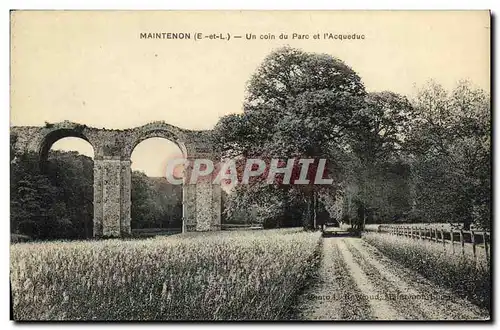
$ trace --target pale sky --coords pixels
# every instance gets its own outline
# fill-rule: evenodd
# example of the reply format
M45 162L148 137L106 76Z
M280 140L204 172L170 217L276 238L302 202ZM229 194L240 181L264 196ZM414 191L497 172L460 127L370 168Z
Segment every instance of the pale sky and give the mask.
M222 115L241 112L246 82L262 61L272 50L287 44L310 52L326 53L341 59L360 75L368 91L388 90L410 96L430 78L451 90L459 79L468 79L489 93L490 87L490 24L488 11L402 11L380 12L375 11L245 12L150 12L56 12L15 12L12 16L11 87L11 125L43 125L47 122L68 120L97 127L128 128L159 120L187 129L211 129ZM137 146L132 156L133 168L143 170L149 175L160 176L166 159L172 151L177 152L173 143L160 139L149 139ZM141 32L190 32L193 40L146 40L138 38ZM55 143L53 149L73 150L92 155L92 148L84 141L68 138ZM314 33L365 34L365 40L347 41L311 39ZM259 35L269 33L310 34L310 40L260 40ZM194 40L195 33L243 35L243 39L219 40ZM257 40L245 40L245 33L255 33Z

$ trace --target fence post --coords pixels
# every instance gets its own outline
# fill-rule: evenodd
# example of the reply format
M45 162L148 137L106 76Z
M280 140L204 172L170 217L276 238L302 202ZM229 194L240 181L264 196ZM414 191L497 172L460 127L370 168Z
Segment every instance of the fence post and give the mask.
M438 242L438 233L437 229L434 229L435 238L435 242Z
M489 265L489 259L488 248L487 235L486 231L484 231L483 234L484 247L486 260Z
M464 243L463 230L464 229L460 229L460 241L461 245L462 255L464 255L465 251Z
M422 238L422 232L421 227L418 227L418 233L419 231L418 237L420 241Z
M413 228L411 225L410 230L410 238L414 239L413 238Z
M475 237L474 231L471 230L470 232L471 234L471 239L473 251L474 260L476 261L476 244L475 239L474 235Z
M454 246L454 235L453 228L451 228L450 231L450 237L451 243L452 253L453 255L455 251Z
M444 248L445 246L444 232L442 228L441 227L440 232L443 245Z

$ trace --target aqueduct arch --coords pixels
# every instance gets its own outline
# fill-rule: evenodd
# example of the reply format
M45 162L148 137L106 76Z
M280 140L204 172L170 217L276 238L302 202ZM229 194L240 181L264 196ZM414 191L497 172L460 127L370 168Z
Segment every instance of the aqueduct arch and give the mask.
M155 122L138 127L123 130L101 129L66 121L60 123L48 124L44 127L30 126L19 126L11 128L11 135L16 135L15 149L21 151L30 151L38 153L42 164L47 158L48 152L53 143L65 137L79 137L89 142L94 150L94 237L116 237L129 235L131 231L131 164L130 157L135 146L144 140L153 137L165 138L177 144L185 157L189 160L196 158L207 158L216 161L217 157L209 141L209 131L195 131L182 129L162 122ZM183 188L183 231L207 231L220 230L221 218L221 187L210 182L199 182L194 184L184 183ZM193 168L187 167L185 171L185 178Z

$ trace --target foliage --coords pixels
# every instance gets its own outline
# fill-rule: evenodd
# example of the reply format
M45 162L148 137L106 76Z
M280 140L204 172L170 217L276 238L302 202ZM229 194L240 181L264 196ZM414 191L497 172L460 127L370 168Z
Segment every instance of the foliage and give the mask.
M132 177L131 198L132 202L131 211L131 223L132 229L157 228L175 228L180 229L182 226L182 186L169 184L166 178L152 178L139 171L132 171Z
M396 219L409 210L408 185L408 166L401 151L404 140L404 135L408 128L412 115L412 107L406 97L390 92L381 92L379 93L370 93L366 96L364 109L359 115L362 119L365 129L358 132L350 142L348 151L341 157L342 179L342 188L332 200L341 204L341 213L344 221L354 222L357 226L361 226L363 222L373 222L382 219Z
M248 224L252 223L261 224L266 228L301 227L303 214L299 211L304 207L302 200L298 198L289 198L290 192L273 185L257 185L253 186L245 185L237 185L228 196L225 212L232 221L236 218L243 216L242 222ZM240 205L248 205L248 208L240 207ZM266 195L267 199L262 199L262 195Z
M215 127L213 137L216 144L225 157L232 158L242 157L244 159L255 158L264 159L279 158L283 159L296 158L327 158L331 151L331 146L344 143L348 135L360 129L360 123L357 113L363 108L363 99L366 93L359 77L354 71L340 60L328 55L307 53L287 46L273 52L264 61L251 78L248 84L243 114L234 114L223 117ZM253 205L264 210L266 203L280 190L285 193L278 193L281 199L275 209L274 218L278 218L285 210L301 205L308 204L307 211L303 216L306 226L311 226L312 206L320 187L312 185L292 185L276 184L274 188L262 187L265 183L258 181L248 187L237 191L234 194L254 195ZM231 205L232 208L245 208L250 205L237 202L248 198L238 196ZM328 167L335 166L333 161ZM336 188L332 185L329 189Z
M269 320L282 319L288 313L290 305L315 265L316 250L320 241L319 233L308 233L295 230L220 232L216 234L183 235L136 241L111 240L94 242L19 243L11 246L11 273L14 319L19 320Z
M328 55L306 53L296 49L285 47L273 52L266 58L249 81L242 114L234 114L223 117L216 126L213 137L216 144L226 157L242 161L251 158L270 159L327 158L327 175L335 181L331 186L275 184L275 187L263 187L264 183L258 180L251 182L250 186L233 189L228 200L227 215L243 213L250 208L267 222L281 223L278 219L292 209L302 213L305 226L310 226L316 211L316 200L322 200L332 216L359 227L366 223L461 221L466 229L473 221L485 228L490 227L491 179L491 137L489 96L465 80L449 93L433 81L420 90L415 100L410 101L405 97L389 91L366 93L358 75L341 61Z
M374 246L387 256L401 264L416 271L425 277L440 285L453 289L457 294L467 298L481 307L490 308L491 282L489 267L484 260L479 260L475 262L472 256L468 254L462 255L458 253L452 254L443 248L441 244L386 234L378 233L367 233L362 236L366 241Z
M302 211L306 226L311 224L311 216L317 213L314 201L319 199L325 202L331 215L359 227L365 223L416 222L462 222L466 230L474 222L485 228L490 227L491 185L491 137L489 96L465 80L449 93L433 81L420 90L416 99L411 102L405 97L391 92L365 93L360 81L352 70L346 68L335 59L325 55L309 54L290 48L282 48L266 58L250 81L243 114L233 115L222 118L214 131L221 149L228 157L257 158L327 158L328 176L334 179L334 184L328 187L314 185L265 187L258 181L248 187L232 190L228 213L248 208L265 211L260 215L264 220L279 224L278 220L288 210L295 208ZM354 88L348 91L342 89L345 83L335 85L343 74Z
M490 225L490 217L491 137L489 96L482 90L474 88L470 82L463 81L449 94L439 85L433 82L421 90L416 100L416 119L409 134L407 143L412 163L412 180L415 203L415 210L421 218L431 222L446 220L463 222L466 230L473 221L488 229Z

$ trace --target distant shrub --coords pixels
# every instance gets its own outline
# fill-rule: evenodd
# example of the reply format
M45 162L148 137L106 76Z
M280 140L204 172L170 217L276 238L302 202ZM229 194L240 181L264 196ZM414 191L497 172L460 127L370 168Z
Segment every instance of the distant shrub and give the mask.
M268 218L263 221L263 228L266 229L270 229L277 228L278 224L278 222L276 218Z

